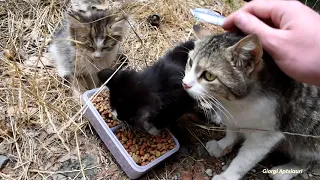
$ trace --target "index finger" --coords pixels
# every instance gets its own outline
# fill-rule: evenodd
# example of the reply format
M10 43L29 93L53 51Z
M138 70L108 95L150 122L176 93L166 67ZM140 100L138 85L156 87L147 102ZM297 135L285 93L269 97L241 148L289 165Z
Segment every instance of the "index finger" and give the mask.
M227 18L222 27L226 30L230 31L234 31L238 28L235 25L234 20L235 22L235 17L242 13L249 13L255 16L259 19L267 20L268 21L272 21L273 26L278 27L279 27L280 22L282 17L284 13L284 9L289 6L288 5L289 1L272 1L260 0L256 0L248 3L240 9L229 16Z

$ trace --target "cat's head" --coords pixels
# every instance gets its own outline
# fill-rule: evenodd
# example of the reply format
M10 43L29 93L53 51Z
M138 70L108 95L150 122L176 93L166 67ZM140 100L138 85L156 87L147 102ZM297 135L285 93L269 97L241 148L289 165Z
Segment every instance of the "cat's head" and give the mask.
M117 53L119 43L122 39L125 33L129 26L128 25L127 17L120 15L110 15L107 11L94 8L92 8L85 11L73 11L67 14L67 18L69 25L71 35L78 47L82 53L88 55L92 59L97 60L102 59L109 56L110 53Z
M196 42L195 49L189 53L189 59L186 66L185 75L183 82L183 86L191 96L200 101L206 98L206 102L215 101L214 97L225 101L232 101L246 96L252 90L251 86L253 85L258 73L261 69L263 65L262 57L263 53L263 49L257 36L253 35L244 36L231 33L227 33L215 35L210 35L209 31L199 26L195 26L194 30L200 39Z
M144 81L143 77L140 76L139 73L133 70L120 70L108 81L106 85L110 92L110 105L114 116L118 119L126 122L131 125L145 128L145 127L153 115L155 113L159 110L160 106L160 100L158 96L152 92L150 88ZM105 69L98 72L98 76L101 82L106 82L111 76L115 71L111 69Z

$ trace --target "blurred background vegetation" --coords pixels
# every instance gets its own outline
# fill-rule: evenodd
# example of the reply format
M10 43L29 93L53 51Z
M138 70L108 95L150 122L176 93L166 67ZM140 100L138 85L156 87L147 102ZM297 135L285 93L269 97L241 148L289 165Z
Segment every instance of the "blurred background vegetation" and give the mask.
M299 1L310 7L316 11L318 11L320 14L320 4L319 0L301 0Z

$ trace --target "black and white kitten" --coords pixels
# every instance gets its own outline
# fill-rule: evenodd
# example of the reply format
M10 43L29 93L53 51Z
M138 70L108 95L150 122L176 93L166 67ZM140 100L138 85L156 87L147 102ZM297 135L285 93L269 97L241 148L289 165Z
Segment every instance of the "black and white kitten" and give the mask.
M194 48L194 41L187 41L170 50L156 62L152 66L148 67L143 70L138 72L133 70L122 70L116 73L107 84L110 91L110 104L114 115L120 120L126 121L128 124L144 128L149 133L154 135L158 134L160 130L175 122L178 118L195 107L195 102L182 87L182 79L184 75L184 71L188 58L188 52ZM105 82L114 72L114 70L108 69L104 69L97 74L101 82Z

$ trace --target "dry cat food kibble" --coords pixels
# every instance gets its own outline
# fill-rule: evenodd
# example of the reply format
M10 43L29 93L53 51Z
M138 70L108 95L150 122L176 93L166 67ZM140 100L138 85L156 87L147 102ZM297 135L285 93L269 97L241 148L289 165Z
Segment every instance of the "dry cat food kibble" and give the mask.
M92 100L92 102L93 104L100 114L110 128L118 125L121 123L117 120L114 120L111 111L109 103L109 92L107 91L102 91L97 97Z
M147 133L143 131L133 130L135 131L120 129L116 132L116 136L129 154L138 165L143 166L144 166L166 153L175 147L175 145L174 141L169 133L165 131L162 131L158 136L154 136Z

